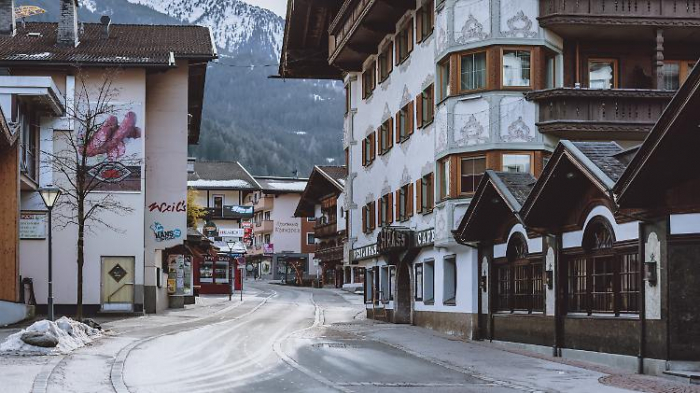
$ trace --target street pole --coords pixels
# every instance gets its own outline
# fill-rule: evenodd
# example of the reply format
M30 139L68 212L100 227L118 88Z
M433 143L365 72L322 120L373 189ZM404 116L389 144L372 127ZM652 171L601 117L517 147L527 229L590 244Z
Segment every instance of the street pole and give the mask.
M238 269L241 270L241 284L240 297L241 303L243 300L243 277L242 275L245 270L246 269Z
M51 322L55 320L54 311L54 302L52 284L52 226L51 222L52 210L51 206L48 210L48 318Z

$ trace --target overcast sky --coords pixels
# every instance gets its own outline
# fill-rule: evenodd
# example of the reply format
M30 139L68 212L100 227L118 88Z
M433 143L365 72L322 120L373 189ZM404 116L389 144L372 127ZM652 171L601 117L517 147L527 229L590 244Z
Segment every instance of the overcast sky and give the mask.
M287 0L242 0L250 4L251 4L268 9L283 17L287 16L286 15L286 10Z

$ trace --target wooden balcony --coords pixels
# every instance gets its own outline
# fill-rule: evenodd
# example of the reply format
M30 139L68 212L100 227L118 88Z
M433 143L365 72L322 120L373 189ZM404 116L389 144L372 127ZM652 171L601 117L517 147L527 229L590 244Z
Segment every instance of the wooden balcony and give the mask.
M315 258L319 259L322 263L325 262L337 262L342 261L343 257L344 249L344 245L341 245L332 247L318 250L315 253Z
M323 224L317 224L314 228L314 237L319 239L323 239L335 236L337 236L337 221Z
M258 199L256 203L253 204L255 212L260 212L269 210L273 210L272 209L274 205L274 197L272 196L265 196L263 197Z
M256 222L254 225L254 232L255 234L266 233L272 233L274 229L274 221L272 220L261 220L263 221Z
M550 29L565 37L584 37L590 39L615 37L617 39L645 39L651 36L655 28L664 28L671 39L677 32L680 38L690 32L692 28L700 26L700 0L541 0L540 5L540 26ZM600 30L601 25L608 26L607 30ZM692 33L696 38L698 34Z
M562 138L584 140L589 139L643 140L674 95L675 91L631 89L612 89L608 90L588 89L559 88L530 92L525 97L539 105L539 116L537 125L540 132Z
M345 0L334 20L330 25L329 46L329 63L346 71L362 72L362 64L369 55L377 53L379 44L384 37L395 32L395 25L407 10L415 8L416 0Z

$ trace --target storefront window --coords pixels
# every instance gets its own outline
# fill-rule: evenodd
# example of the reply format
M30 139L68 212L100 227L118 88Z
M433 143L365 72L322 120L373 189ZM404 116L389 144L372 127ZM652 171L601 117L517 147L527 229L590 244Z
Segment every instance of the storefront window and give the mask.
M496 310L507 312L522 311L533 312L543 312L545 305L544 271L542 259L529 259L527 244L525 237L518 233L512 236L508 244L506 259L495 263Z
M531 82L531 52L528 50L504 50L502 59L503 69L503 86L510 87L529 87Z
M414 274L415 280L414 286L415 290L415 300L419 300L419 301L423 299L423 264L416 264L414 268L416 273Z
M428 260L423 264L424 268L423 275L424 277L423 284L423 299L424 303L432 304L434 301L434 260Z
M456 258L453 256L451 256L443 259L443 304L448 305L455 305L456 303L457 272Z
M229 260L223 260L219 259L215 264L215 272L214 270L215 282L218 284L224 284L229 283Z
M213 283L214 267L213 258L210 256L205 256L204 260L200 266L200 283Z

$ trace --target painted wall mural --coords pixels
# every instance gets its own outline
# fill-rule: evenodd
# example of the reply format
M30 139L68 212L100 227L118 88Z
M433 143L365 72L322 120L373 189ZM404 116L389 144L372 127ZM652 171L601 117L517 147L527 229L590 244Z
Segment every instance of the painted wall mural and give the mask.
M457 147L472 146L488 142L490 138L490 107L488 101L481 99L476 100L460 102L455 105L454 121L455 125L453 135L453 139Z
M535 21L538 14L538 2L535 0L501 0L500 6L501 30L502 37L519 38L533 38L538 36L539 24Z
M457 2L454 6L453 20L454 30L454 42L461 44L465 44L476 41L484 40L490 37L491 26L490 11L490 0L463 0Z
M500 139L504 142L531 142L536 139L535 128L535 108L534 104L525 100L524 98L515 96L501 98L500 105L501 120Z
M143 156L143 124L142 105L138 103L116 103L114 113L106 115L102 118L99 128L86 142L86 154L90 167L89 174L101 183L97 190L104 191L140 191Z

